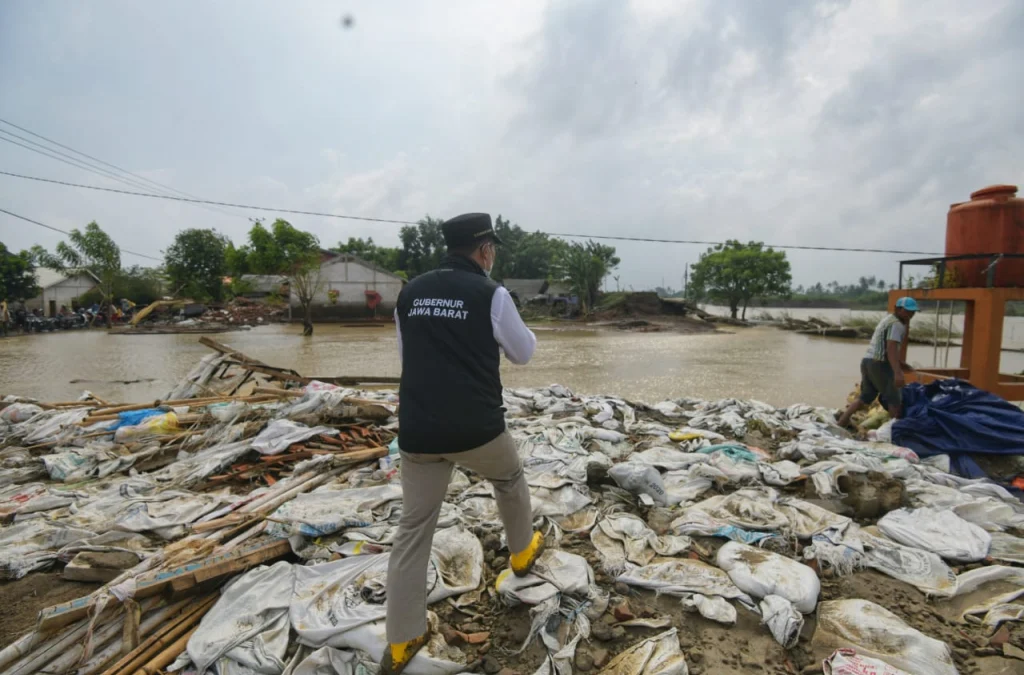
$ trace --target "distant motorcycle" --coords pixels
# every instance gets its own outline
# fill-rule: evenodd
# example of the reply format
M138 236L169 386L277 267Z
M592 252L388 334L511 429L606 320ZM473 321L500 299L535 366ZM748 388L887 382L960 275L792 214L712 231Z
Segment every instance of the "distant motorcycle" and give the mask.
M59 327L54 319L32 315L28 315L25 319L25 331L39 333L43 332L51 332L55 330Z

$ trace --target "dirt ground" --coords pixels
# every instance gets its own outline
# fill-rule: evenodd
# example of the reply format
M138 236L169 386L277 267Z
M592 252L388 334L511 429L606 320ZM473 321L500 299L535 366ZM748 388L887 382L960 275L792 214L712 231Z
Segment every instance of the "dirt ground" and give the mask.
M58 572L32 573L20 580L0 582L0 648L7 646L32 628L35 624L38 613L43 608L82 597L94 590L99 585L88 583L65 581Z

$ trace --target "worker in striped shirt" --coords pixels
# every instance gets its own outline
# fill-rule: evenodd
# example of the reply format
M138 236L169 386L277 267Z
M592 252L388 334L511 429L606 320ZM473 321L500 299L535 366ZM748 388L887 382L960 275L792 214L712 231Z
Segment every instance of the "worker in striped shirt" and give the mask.
M869 348L861 363L861 375L860 396L852 402L838 420L839 427L849 428L853 415L864 406L870 406L877 397L893 419L900 417L902 412L901 390L905 384L905 373L914 370L906 361L907 341L910 322L919 307L913 298L904 297L897 301L895 311L881 320L874 331Z

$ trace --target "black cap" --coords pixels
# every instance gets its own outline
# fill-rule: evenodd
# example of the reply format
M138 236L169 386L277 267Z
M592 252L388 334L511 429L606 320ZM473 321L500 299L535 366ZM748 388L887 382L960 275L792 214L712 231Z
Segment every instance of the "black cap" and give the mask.
M503 243L495 232L490 215L485 213L468 213L457 216L446 221L442 225L442 231L446 245L450 248L457 248L490 240L499 245Z

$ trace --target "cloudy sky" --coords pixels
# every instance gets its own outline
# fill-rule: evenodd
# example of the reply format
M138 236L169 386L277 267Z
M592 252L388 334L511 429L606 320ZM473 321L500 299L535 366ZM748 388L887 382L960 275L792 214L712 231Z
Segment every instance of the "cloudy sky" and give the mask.
M1024 184L1024 3L1019 0L785 0L582 0L491 2L486 0L339 2L248 0L118 1L6 0L0 3L0 117L165 185L209 199L402 220L480 210L503 215L533 231L707 240L754 239L770 243L942 251L947 206L992 182ZM0 207L65 230L97 220L123 248L159 257L181 227L214 227L241 243L254 216L275 218L274 211L230 211L46 185L0 175ZM623 286L679 285L684 265L697 259L702 246L619 243ZM873 275L895 281L897 255L791 252L797 283ZM123 185L0 141L0 170L113 187ZM354 235L397 244L397 226L295 215L289 219L330 245ZM62 235L0 215L0 239L11 248L56 244ZM0 129L37 140L0 123ZM126 254L125 263L147 263Z

